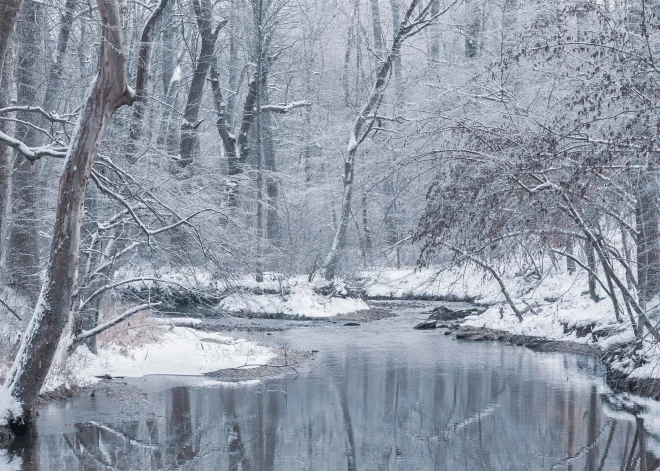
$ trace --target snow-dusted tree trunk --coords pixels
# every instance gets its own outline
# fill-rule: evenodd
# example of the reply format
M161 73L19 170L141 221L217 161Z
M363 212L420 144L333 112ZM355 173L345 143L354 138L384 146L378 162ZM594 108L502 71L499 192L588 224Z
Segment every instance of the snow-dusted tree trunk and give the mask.
M405 40L429 25L438 16L446 12L449 8L434 15L430 15L431 2L422 7L416 17L412 15L419 6L419 0L413 0L406 12L403 20L395 36L391 47L384 57L382 62L379 66L374 84L369 97L354 122L350 137L344 162L343 187L343 194L340 220L329 252L321 268L320 273L325 279L330 280L334 278L346 239L346 233L351 214L351 207L354 179L355 160L360 143L366 138L372 127L388 84L393 64L400 51L402 45Z
M4 386L22 405L23 416L13 418L11 425L15 433L25 433L34 419L39 393L52 363L60 339L68 322L76 288L81 226L84 213L84 203L87 184L106 126L114 112L123 105L130 104L134 96L127 84L120 12L117 0L96 0L102 21L102 37L100 43L99 70L87 94L70 143L60 181L57 210L51 245L50 258L40 296Z
M377 55L380 56L384 49L382 29L380 14L379 1L377 0L370 0L371 8L373 39L374 49Z

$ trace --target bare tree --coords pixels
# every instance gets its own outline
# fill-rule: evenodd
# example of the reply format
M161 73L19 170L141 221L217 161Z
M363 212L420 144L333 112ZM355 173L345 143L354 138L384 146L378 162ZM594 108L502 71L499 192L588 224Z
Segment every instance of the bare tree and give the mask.
M369 97L354 122L346 153L346 157L344 162L342 207L340 220L329 252L321 268L321 275L327 280L332 280L335 276L341 253L345 245L347 230L351 213L351 206L354 178L355 160L359 146L368 136L378 118L377 114L379 109L390 78L392 66L405 40L413 36L431 24L435 20L451 8L452 4L442 11L431 16L432 2L422 6L415 16L415 12L419 5L419 0L413 0L407 10L391 45L377 71L375 81Z
M114 112L123 105L130 104L134 97L127 84L120 13L118 3L114 0L98 0L97 4L102 19L102 32L98 73L86 96L66 158L64 170L60 181L59 198L48 267L40 296L16 357L4 385L23 406L23 416L13 418L11 426L15 433L25 433L33 423L39 394L54 357L60 339L68 323L75 292L81 224L83 220L85 193L96 155L107 125Z

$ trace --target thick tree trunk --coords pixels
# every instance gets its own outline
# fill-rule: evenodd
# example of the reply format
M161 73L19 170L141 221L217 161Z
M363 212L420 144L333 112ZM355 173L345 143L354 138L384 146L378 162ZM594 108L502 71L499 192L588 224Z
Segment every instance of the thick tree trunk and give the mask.
M264 158L264 167L266 171L265 185L267 202L266 207L266 236L270 243L276 246L280 246L281 239L278 208L279 188L278 181L275 175L277 171L275 143L274 140L274 119L270 113L261 113L263 124L263 145L262 149ZM269 104L268 89L267 85L263 90L264 103Z
M68 322L76 287L81 224L83 219L85 194L89 177L108 122L116 109L133 100L127 84L121 22L117 0L96 0L103 24L100 44L99 71L88 92L73 135L60 182L58 204L46 277L34 312L22 340L21 345L4 385L23 406L23 416L13 418L11 425L15 433L25 433L33 422L36 412L39 393L50 368L60 339Z
M9 254L7 266L10 278L9 283L15 290L28 298L34 305L38 296L40 287L39 273L38 206L37 194L39 190L38 173L38 163L29 161L16 151L14 158L12 181L12 203ZM19 105L29 105L36 102L37 82L37 71L40 65L41 35L43 28L43 10L42 5L33 0L26 0L23 5L17 26L18 51L16 64L17 100ZM16 126L15 135L29 146L36 146L40 137L30 123L34 122L35 114L26 112L18 112L16 118L21 121Z

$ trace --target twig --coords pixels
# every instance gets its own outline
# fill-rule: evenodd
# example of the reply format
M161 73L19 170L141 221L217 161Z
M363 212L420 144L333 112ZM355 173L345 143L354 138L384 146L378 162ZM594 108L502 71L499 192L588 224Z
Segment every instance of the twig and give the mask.
M11 313L20 321L22 322L23 320L10 306L1 299L0 300L0 304L1 304Z

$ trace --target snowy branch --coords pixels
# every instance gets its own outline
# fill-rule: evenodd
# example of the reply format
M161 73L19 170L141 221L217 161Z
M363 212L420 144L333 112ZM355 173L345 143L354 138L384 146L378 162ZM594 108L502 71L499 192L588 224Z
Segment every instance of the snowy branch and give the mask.
M21 141L11 137L0 131L0 141L20 152L27 159L31 162L35 162L43 157L65 158L68 148L63 147L55 148L49 146L37 147L30 147Z
M277 113L284 114L288 113L298 108L309 107L313 106L311 102L306 100L293 102L286 104L268 105L264 105L260 108L262 112L273 112Z
M61 117L56 113L47 112L42 108L38 106L7 106L9 107L0 108L0 114L5 114L15 112L32 112L40 114L50 121L55 123L59 123L73 125L76 123L70 121L65 118Z
M78 345L88 338L95 336L120 323L138 312L161 306L163 303L146 303L134 307L128 310L114 318L89 330L85 330L74 336L71 341L70 350L73 350Z

